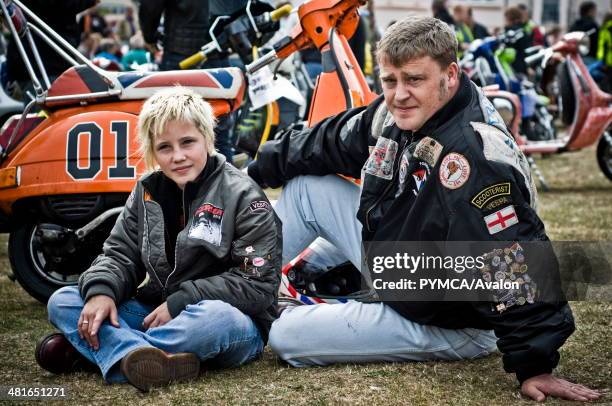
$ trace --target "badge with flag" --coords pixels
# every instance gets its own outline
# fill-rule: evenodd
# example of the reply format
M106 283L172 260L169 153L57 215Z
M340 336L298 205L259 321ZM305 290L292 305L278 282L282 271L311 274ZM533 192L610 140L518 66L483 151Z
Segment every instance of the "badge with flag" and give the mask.
M491 235L495 234L508 228L518 223L518 218L515 211L514 206L510 205L495 212L489 215L484 217L484 220L488 230Z

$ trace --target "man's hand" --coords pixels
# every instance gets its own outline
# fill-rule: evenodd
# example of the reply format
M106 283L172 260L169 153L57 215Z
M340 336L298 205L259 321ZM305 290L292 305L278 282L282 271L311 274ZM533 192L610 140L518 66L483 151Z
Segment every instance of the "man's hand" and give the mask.
M562 379L555 377L551 374L543 374L529 378L524 381L521 387L521 392L525 395L539 402L544 401L547 395L569 400L586 401L595 400L601 398L601 393L578 384L574 384Z
M169 322L172 318L170 314L168 309L167 302L164 302L154 310L144 319L143 326L145 330L152 328L161 326Z
M94 295L86 303L80 315L77 326L79 335L81 339L85 339L94 350L99 350L99 342L97 334L102 323L108 318L113 326L119 328L119 324L117 310L114 301L111 297L104 295Z

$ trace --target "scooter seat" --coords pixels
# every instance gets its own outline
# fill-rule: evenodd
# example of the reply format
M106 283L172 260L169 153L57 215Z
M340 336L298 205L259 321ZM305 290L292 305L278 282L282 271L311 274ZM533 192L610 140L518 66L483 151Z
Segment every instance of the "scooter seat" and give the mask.
M189 88L206 99L234 99L241 98L244 87L244 77L240 68L220 68L216 69L152 72L139 73L133 72L119 73L118 80L124 89L119 97L122 100L145 99L162 89L178 85Z
M112 90L121 90L115 96L108 96L123 100L132 100L145 99L162 89L178 85L189 88L206 99L216 99L241 100L245 84L244 77L240 68L221 68L217 69L152 72L105 72L106 76L114 83ZM76 95L83 95L104 92L111 90L111 86L93 70L85 65L69 68L54 81L48 91L48 97ZM64 104L70 101L47 101L48 105ZM92 97L92 101L102 101L106 97L98 95Z

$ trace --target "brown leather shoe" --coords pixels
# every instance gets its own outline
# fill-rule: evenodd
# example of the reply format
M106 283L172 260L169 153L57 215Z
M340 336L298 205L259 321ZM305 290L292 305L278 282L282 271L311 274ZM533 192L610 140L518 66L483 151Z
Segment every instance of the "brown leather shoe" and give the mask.
M120 369L130 383L141 391L147 392L152 386L163 386L173 382L183 382L197 378L200 368L200 361L196 355L192 353L186 353L168 354L158 348L150 347L143 347L135 350L129 353L121 360Z
M79 353L65 337L60 333L52 333L42 338L38 343L35 350L35 357L39 366L46 370L55 374L63 374L80 371L92 371L96 370L96 366Z

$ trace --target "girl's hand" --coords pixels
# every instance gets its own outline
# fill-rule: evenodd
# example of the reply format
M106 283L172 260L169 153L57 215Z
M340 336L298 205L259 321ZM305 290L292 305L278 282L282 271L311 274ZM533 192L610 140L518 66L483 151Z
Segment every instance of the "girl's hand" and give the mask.
M154 310L144 319L143 326L145 330L152 328L161 326L169 322L172 318L170 314L168 309L167 302L164 302Z
M97 334L102 323L108 318L113 326L119 328L118 316L116 306L112 298L105 295L97 295L91 297L86 303L80 315L78 323L78 332L81 339L85 339L94 350L99 350L99 342Z

